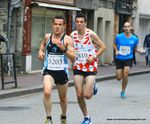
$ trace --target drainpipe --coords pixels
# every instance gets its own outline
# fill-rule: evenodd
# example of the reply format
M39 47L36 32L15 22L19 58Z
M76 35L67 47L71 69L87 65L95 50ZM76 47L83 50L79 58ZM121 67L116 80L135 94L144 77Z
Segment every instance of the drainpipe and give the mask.
M10 43L10 31L11 19L11 15L12 9L11 4L11 0L8 0L8 19L7 24L8 22L7 26L8 25L7 31L7 35L8 41L6 43L6 53L9 53L10 45L9 41Z
M8 39L6 43L6 48L7 46L6 53L9 53L10 51L10 47L11 37L10 39L11 26L10 28L11 24L12 12L12 11L15 6L20 2L22 1L18 0L14 1L16 2L12 2L12 0L8 0L8 18L7 25L8 23L7 35L7 39Z

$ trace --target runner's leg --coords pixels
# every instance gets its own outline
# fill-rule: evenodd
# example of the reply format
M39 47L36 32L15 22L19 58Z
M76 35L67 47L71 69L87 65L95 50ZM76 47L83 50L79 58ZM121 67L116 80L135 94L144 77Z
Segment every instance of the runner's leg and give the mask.
M83 94L83 87L84 77L80 75L74 75L75 86L76 92L78 103L84 116L88 116L87 108L86 105L85 100Z
M59 96L61 109L62 111L62 115L65 116L66 116L67 106L67 95L68 83L67 83L63 85L58 85L57 83L56 88L57 86Z
M116 72L116 79L118 80L122 80L123 78L123 69L117 69Z
M54 84L54 80L50 75L46 75L43 77L43 81L44 93L44 101L43 99L44 103L45 109L47 117L50 116L51 116L51 112L52 102L51 100L52 90Z
M90 75L86 77L85 80L85 84L83 94L86 99L90 99L93 95L93 87L95 80L95 75Z
M122 91L125 91L126 88L128 83L128 77L130 69L130 67L129 66L125 66L123 71L123 75L122 86Z

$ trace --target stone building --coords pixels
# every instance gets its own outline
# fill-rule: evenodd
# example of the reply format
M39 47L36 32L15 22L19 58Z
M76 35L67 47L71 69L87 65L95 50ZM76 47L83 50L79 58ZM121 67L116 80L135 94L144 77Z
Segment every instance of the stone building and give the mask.
M133 14L134 21L133 25L136 33L138 36L140 41L139 46L140 47L144 46L143 45L143 43L146 33L147 35L150 31L150 9L149 4L150 6L150 1L148 0L137 0L137 6L134 6L134 16Z
M113 47L113 42L114 24L114 9L115 1L113 0L78 0L77 5L77 7L81 8L82 12L86 14L87 18L87 26L95 31L102 40L103 40L107 47L107 49L103 55L99 58L100 64L111 63L113 59L112 53L113 55L113 50L112 45Z
M24 72L31 72L41 70L42 64L37 58L40 43L46 32L51 32L51 27L50 22L51 24L52 18L56 15L62 15L67 19L67 23L66 34L70 34L71 31L75 29L74 22L75 15L79 12L81 12L85 14L87 18L87 26L96 32L101 39L103 40L107 47L107 49L104 53L99 59L101 64L108 64L112 63L113 59L113 42L115 37L118 33L122 32L122 28L124 21L128 20L132 21L134 26L139 22L137 18L141 14L137 14L136 6L137 2L136 0L0 0L0 33L9 38L9 48L10 52L14 52L16 56L17 64L17 69ZM136 31L138 31L138 27Z
M134 10L133 15L133 27L135 30L135 34L138 36L139 40L139 49L143 50L144 53L143 45L144 39L146 34L150 33L150 7L149 9L150 1L148 0L136 0L138 1L134 1L133 12ZM144 54L137 54L137 60L140 62L144 62L145 64L145 59Z
M17 69L24 72L29 72L37 70L40 70L42 67L42 63L38 60L37 56L40 43L46 33L51 32L51 26L52 18L56 15L62 15L66 18L67 22L66 33L69 34L72 30L72 12L75 11L79 11L80 9L76 7L75 8L75 4L74 0L0 0L0 15L1 13L2 17L0 20L0 33L4 34L7 38L8 36L9 42L8 46L9 48L9 52L14 52L16 56L17 62Z
M8 18L7 13L8 13L7 6L8 5L7 1L4 1L0 0L0 33L3 37L7 37L7 30L8 32L7 27L7 16ZM5 43L1 42L0 43L0 53L2 53L6 51L6 47Z

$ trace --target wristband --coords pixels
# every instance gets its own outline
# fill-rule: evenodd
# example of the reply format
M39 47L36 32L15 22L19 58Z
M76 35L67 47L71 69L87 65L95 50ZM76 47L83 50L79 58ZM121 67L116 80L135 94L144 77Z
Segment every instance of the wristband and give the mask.
M97 59L97 55L95 54L92 56L96 59Z
M63 50L64 53L68 52L67 51L66 47L65 50Z

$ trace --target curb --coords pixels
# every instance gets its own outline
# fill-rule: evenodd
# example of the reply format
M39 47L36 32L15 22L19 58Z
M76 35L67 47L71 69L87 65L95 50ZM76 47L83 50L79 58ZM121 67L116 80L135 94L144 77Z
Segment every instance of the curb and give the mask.
M38 86L30 88L15 89L13 89L8 91L4 91L6 92L0 94L0 99L4 99L8 98L21 96L25 95L30 94L41 92L43 91L43 86L41 85ZM115 74L111 75L103 76L97 76L96 78L96 82L98 82L108 80L115 79ZM142 71L130 72L129 76L133 76L143 74L150 73L150 70L146 70ZM74 83L72 79L69 83L69 87L74 86ZM56 87L52 88L55 89L56 89Z
M0 95L0 99L4 99L8 98L21 96L34 93L41 92L43 91L43 89L42 85L40 86L29 88L25 88L12 90L7 92L7 91L1 94Z

